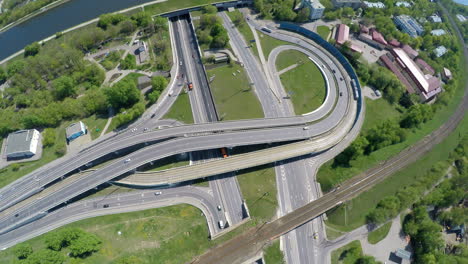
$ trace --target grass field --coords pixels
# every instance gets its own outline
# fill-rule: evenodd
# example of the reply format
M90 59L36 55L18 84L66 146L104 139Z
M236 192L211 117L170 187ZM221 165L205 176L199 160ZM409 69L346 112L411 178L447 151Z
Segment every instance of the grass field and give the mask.
M193 118L190 102L189 97L187 93L182 93L178 95L176 100L170 109L165 115L162 119L174 119L183 122L187 124L193 124L194 121ZM177 95L172 95L175 96Z
M282 67L296 63L300 64L300 65L280 75L280 78L286 92L290 94L295 113L296 115L308 113L318 108L323 103L326 95L325 82L321 72L315 64L304 54L298 51L290 50L291 51L279 53L277 67L280 66Z
M244 20L244 22L237 26L238 31L240 32L247 44L251 44L251 49L254 55L258 57L258 52L256 44L253 42L250 41L255 39L251 29L250 28L246 22ZM226 12L226 13L231 19L232 22L235 13L242 13L237 9L232 12Z
M262 222L269 221L273 217L276 212L276 209L278 205L277 196L275 172L273 165L265 165L263 166L257 167L240 171L237 175L243 197L246 201L252 218L254 218Z
M204 5L216 2L220 2L216 0L192 0L188 1L184 0L171 0L164 2L158 3L144 7L144 10L155 15L167 12L178 9L183 9L188 7L192 7Z
M365 98L366 109L366 113L364 123L361 132L366 132L371 128L387 120L396 119L401 118L402 114L392 105L386 100L382 98L376 100L372 100L368 98Z
M264 250L264 255L265 263L270 264L281 264L285 263L284 258L283 252L280 249L280 244L279 240L277 240L274 242L268 247Z
M184 157L180 155L174 155L155 161L154 162L152 166L145 167L144 171L158 171L179 167L189 165L188 155L184 155L186 156Z
M343 258L345 254L342 254L346 251L352 248L357 248L359 251L361 256L362 254L362 250L360 242L357 240L356 240L344 246L333 251L332 250L331 257L331 262L332 264L336 264L345 263L341 261ZM358 259L347 259L346 263L356 263L354 262Z
M391 226L392 226L392 222L387 222L382 226L374 230L368 234L368 242L372 244L375 244L384 239L387 235L390 230Z
M368 191L361 194L355 198L341 206L327 212L328 219L327 224L337 229L344 231L349 231L365 224L365 217L370 210L374 208L381 198L395 193L402 188L416 182L429 171L434 164L440 161L444 161L448 159L449 155L458 144L461 138L466 132L468 128L467 117L462 122L452 134L437 145L427 154L422 158L405 168L389 177ZM390 157L392 152L388 151L384 156ZM377 157L372 154L371 157L378 161ZM400 147L398 146L391 146L390 149Z
M211 88L218 113L221 120L233 120L257 118L261 118L264 116L262 108L254 92L251 87L247 77L243 68L235 63L230 65L221 66L207 71L208 77L210 78L214 77L214 79L211 83Z
M323 39L328 40L328 38L330 31L331 31L329 27L325 26L317 26L317 32Z
M276 39L264 34L260 31L256 32L258 33L260 40L263 52L266 60L267 60L270 53L273 49L279 46L284 45L294 45L292 43Z
M87 127L88 129L88 133L90 133L93 140L99 137L104 127L107 122L107 117L93 115L89 117L82 120Z

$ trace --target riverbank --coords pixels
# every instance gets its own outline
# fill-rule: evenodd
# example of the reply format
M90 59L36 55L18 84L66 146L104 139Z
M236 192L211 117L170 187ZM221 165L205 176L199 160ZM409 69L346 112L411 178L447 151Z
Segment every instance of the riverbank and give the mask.
M36 16L48 11L65 3L71 1L69 0L58 0L56 1L51 3L21 18L16 21L9 24L0 29L0 33L4 32L13 27L25 22L30 19Z

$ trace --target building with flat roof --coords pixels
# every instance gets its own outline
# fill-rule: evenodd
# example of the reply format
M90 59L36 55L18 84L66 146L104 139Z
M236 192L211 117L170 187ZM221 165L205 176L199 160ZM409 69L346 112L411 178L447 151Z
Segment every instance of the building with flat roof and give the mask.
M463 22L467 21L466 17L460 14L458 14L456 15L457 19L461 22Z
M361 0L332 0L333 5L335 8L350 7L354 9L361 7L362 3L361 4Z
M412 37L416 37L422 34L424 31L423 27L413 18L407 15L398 15L400 16L395 16L393 20L397 27L402 31L408 34Z
M416 58L419 54L419 52L414 49L410 46L406 44L405 43L402 47L402 48L412 59Z
M409 76L419 89L422 98L426 101L433 97L442 91L441 86L439 79L431 75L425 75L403 49L395 48L391 49L391 53L395 58L397 63Z
M336 34L335 39L337 44L341 45L345 43L345 42L349 40L349 28L347 25L343 24L339 24L337 31L336 29Z
M66 129L66 137L68 141L74 140L75 139L82 135L86 134L86 127L82 121L80 121L69 125Z
M310 12L310 14L309 19L314 20L320 19L323 15L325 8L320 2L319 0L302 0L302 3L303 7L309 8Z
M435 23L440 23L442 22L442 18L436 14L431 15L428 19L432 22Z
M444 47L446 46L438 46L434 51L434 52L436 56L436 57L440 57L447 53L448 50Z
M401 44L398 40L394 39L393 39L389 41L389 44L394 47L400 47L401 45Z
M373 8L382 9L386 7L384 3L380 2L375 2L363 1L363 6L367 8Z
M431 35L436 36L441 36L446 34L446 31L443 29L436 29L431 31Z
M35 129L31 129L29 130L22 130L11 133L8 136L5 146L6 149L5 152L7 159L13 159L26 158L34 156L37 152L40 137L40 133Z
M442 77L447 81L452 79L452 74L450 70L444 67L442 73Z
M429 74L434 75L435 73L435 71L427 62L420 58L417 58L415 61L416 64L425 72Z

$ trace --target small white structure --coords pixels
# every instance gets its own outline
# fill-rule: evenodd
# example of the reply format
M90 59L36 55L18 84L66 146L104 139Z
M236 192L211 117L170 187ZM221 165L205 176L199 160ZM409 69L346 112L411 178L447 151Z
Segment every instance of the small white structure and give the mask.
M79 121L79 122L69 125L66 129L66 137L68 141L70 141L77 138L82 135L86 134L86 127L82 121Z
M434 51L435 55L437 56L435 57L440 57L447 53L447 51L446 47L442 46L437 47Z
M432 30L431 33L433 36L441 36L446 34L446 31L442 29L434 29L436 30Z
M396 2L395 5L399 7L403 6L404 7L408 8L412 6L411 3L404 1L398 1L400 2Z
M441 17L436 14L432 15L429 17L429 20L435 23L441 23L442 21Z
M459 21L461 22L465 22L467 20L466 17L462 16L464 15L458 14L456 16Z
M40 136L40 133L35 129L31 129L29 130L22 130L14 132L9 134L5 146L6 150L5 151L7 159L11 159L26 158L34 156L36 154Z
M364 7L369 8L375 8L382 9L386 7L384 3L380 2L375 2L363 1L363 3Z

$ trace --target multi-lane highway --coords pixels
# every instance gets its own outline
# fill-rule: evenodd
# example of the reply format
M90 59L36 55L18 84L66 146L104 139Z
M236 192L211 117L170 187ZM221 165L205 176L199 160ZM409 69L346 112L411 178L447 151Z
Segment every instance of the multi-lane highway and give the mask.
M51 182L74 171L107 154L121 151L130 147L144 147L140 150L132 153L113 163L85 176L78 182L70 186L65 186L56 193L44 197L20 208L13 213L3 214L1 218L0 228L4 233L48 211L55 206L67 201L88 190L118 176L134 170L146 163L158 159L183 152L218 148L224 146L234 146L273 142L297 140L320 136L316 143L322 148L330 147L338 142L352 126L349 120L355 119L356 106L351 99L348 82L339 83L329 69L336 68L335 63L329 54L321 50L316 50L316 54L323 58L328 70L325 74L335 81L330 84L331 103L322 108L318 111L306 116L283 118L248 120L183 126L148 132L129 133L115 137L111 140L102 142L98 148L91 148L69 158L53 167L39 170L4 188L0 192L1 198L0 205L3 209L38 191ZM228 168L228 163L237 157L224 160L215 160L192 166L195 167L217 162ZM339 132L334 135L323 135L338 128ZM338 89L343 90L343 97L336 97ZM348 75L341 69L337 69L343 77ZM239 163L246 162L246 159L238 158ZM269 157L274 158L275 153L271 152ZM310 147L312 143L302 145ZM261 90L266 89L256 89L257 94ZM145 148L146 144L154 144ZM326 147L328 141L332 143ZM313 151L313 147L306 150ZM259 79L258 83L263 82Z

